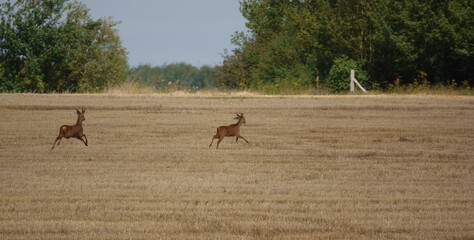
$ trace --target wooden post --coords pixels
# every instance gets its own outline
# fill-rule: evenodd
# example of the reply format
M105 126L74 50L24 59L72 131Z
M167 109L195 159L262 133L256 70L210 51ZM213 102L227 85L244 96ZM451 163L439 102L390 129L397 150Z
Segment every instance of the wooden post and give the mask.
M317 73L316 80L316 88L319 89L319 73Z
M359 83L355 78L355 70L351 69L350 76L351 79L350 84L350 92L354 92L354 82L364 93L368 93L367 92Z
M354 91L354 84L355 74L355 70L353 69L351 69L350 74L350 92L353 93Z

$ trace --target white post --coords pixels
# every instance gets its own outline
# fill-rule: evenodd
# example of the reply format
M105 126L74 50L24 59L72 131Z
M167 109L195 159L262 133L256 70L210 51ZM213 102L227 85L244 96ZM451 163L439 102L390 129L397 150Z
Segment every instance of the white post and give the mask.
M351 69L350 76L351 79L350 84L350 92L354 92L354 81L360 89L365 93L367 93L367 92L359 83L355 78L355 70Z
M351 93L354 92L354 84L355 74L355 70L351 69L350 74L350 91Z

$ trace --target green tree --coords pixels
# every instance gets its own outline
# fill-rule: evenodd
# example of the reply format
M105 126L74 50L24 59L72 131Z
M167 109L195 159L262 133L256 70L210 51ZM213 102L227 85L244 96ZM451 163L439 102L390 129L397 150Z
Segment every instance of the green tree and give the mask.
M127 71L127 54L121 43L117 32L114 28L118 23L110 19L103 19L93 20L88 13L89 11L84 4L76 2L70 3L66 0L19 0L13 3L9 0L7 2L0 4L0 91L36 92L67 91L75 92L94 91L99 91L107 85L118 83L125 80Z
M310 28L314 19L302 6L300 2L294 1L278 1L274 0L264 1L242 1L241 6L241 12L249 21L246 26L250 29L250 36L242 32L233 34L232 43L238 47L224 57L224 62L217 74L218 85L224 88L241 88L267 89L271 86L276 87L276 92L290 88L310 87L314 83L317 73L315 50L318 44L307 40L309 40L314 32Z

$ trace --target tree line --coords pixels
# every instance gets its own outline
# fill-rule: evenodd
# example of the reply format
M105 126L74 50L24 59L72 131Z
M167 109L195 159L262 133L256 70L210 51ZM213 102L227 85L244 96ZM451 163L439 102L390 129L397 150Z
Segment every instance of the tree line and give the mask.
M174 89L178 88L187 89L192 89L196 90L206 88L216 88L216 81L214 77L216 73L216 67L204 65L199 68L189 64L182 62L178 63L166 64L161 66L141 65L130 68L128 75L130 80L136 82L143 84L146 86L156 89L168 89L172 87Z
M411 0L336 0L243 0L240 9L247 22L248 33L239 32L233 35L232 41L238 47L226 56L218 74L223 85L235 88L264 88L268 85L285 87L314 86L318 77L334 90L343 90L348 88L347 76L350 68L355 68L369 88L386 88L394 84L409 84L421 77L432 84L442 84L452 80L472 84L474 60L474 13L472 9L473 2L468 0L449 0L433 1ZM346 84L341 84L340 72L344 73Z
M84 4L65 0L18 0L13 3L9 0L0 4L0 92L101 92L105 87L127 81L135 81L158 89L174 85L197 88L248 89L266 92L299 91L323 86L334 91L345 91L349 86L348 78L350 69L356 69L356 78L369 89L389 89L397 86L416 85L439 85L456 83L473 86L474 20L473 2L468 0L443 0L439 1L405 0L335 0L244 0L240 2L240 11L247 20L248 32L237 32L230 37L235 48L224 53L222 65L197 67L184 63L176 63L160 66L142 65L130 68L127 64L127 51L123 48L115 26L119 23L109 18L94 20Z

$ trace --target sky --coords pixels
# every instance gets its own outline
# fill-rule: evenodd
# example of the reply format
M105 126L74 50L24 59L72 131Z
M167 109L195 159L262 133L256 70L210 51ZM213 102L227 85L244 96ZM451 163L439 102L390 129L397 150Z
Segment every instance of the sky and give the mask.
M123 47L127 48L129 65L133 67L142 64L148 64L156 66L180 62L185 62L198 67L205 65L218 65L222 63L225 49L230 50L236 47L231 44L231 35L238 31L246 31L245 24L246 20L239 11L239 0L79 0L90 9L90 15L95 19L106 17L111 17L116 21L122 22L116 28L119 32Z

